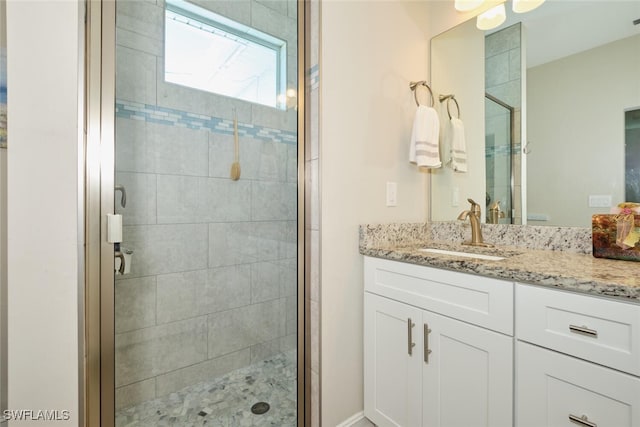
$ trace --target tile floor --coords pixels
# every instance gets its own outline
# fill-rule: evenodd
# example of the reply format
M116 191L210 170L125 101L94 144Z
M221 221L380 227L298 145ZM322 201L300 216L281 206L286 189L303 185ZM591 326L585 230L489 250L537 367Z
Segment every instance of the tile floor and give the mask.
M116 427L162 427L169 426L182 427L201 426L224 427L262 426L294 427L296 423L296 351L289 351L230 373L214 380L190 386L166 396L121 410L116 415ZM267 402L271 409L263 415L256 415L251 412L251 407L258 402Z

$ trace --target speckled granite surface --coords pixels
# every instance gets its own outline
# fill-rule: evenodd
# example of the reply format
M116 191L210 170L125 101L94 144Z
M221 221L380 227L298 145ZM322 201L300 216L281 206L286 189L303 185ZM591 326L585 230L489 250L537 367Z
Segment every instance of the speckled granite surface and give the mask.
M392 227L365 225L361 226L360 253L364 255L475 274L523 283L530 283L567 290L619 298L640 304L640 262L633 262L595 258L589 253L580 253L568 251L532 249L523 246L503 245L485 235L485 241L497 244L496 248L474 248L461 245L459 241L446 241L431 239L439 233L426 232L421 239L414 236L421 228L416 224L396 225ZM493 261L429 253L418 250L425 247L502 256L503 260ZM393 236L393 229L401 229L412 238L407 243ZM390 236L386 238L368 236L375 231L382 231ZM562 240L553 240L552 248ZM517 231L512 235L518 235Z
M394 223L392 224L369 224L361 225L359 229L359 241L361 247L382 246L395 245L402 244L407 245L415 243L419 243L430 238L431 229L428 223Z
M592 229L581 227L563 227L493 224L482 224L482 233L485 241L496 245L519 246L532 249L563 251L588 254L592 253ZM430 223L429 227L431 240L462 242L469 239L471 233L469 222L458 221Z
M532 249L563 251L588 254L592 253L591 228L573 227L530 226L495 224L482 224L482 232L485 241L500 246L517 246ZM375 246L418 243L427 240L457 242L461 243L470 237L470 226L468 222L458 221L449 222L417 223L371 224L360 225L360 246Z

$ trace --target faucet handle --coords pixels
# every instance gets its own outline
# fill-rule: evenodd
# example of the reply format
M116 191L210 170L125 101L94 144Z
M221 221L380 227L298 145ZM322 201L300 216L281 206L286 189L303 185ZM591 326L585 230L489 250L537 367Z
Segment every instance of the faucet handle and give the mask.
M481 209L480 205L470 198L467 199L471 206L470 211L474 213L479 219L481 214Z

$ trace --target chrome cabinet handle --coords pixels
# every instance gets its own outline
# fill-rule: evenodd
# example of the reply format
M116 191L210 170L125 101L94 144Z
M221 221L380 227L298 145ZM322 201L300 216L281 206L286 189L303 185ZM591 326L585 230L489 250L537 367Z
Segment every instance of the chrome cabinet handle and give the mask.
M588 427L597 427L597 424L588 420L588 418L585 414L580 417L570 414L569 415L569 420L574 423L580 425Z
M426 322L423 326L424 342L424 347L423 351L424 355L424 362L428 364L429 362L429 355L431 354L432 350L429 349L429 334L431 333L431 329L429 328L427 323Z
M415 325L416 324L412 322L411 318L408 318L407 322L408 336L408 356L412 356L413 347L416 345L412 341L412 329Z
M585 326L582 326L570 325L569 328L571 332L583 335L592 337L597 338L598 334L599 333L595 330L590 329Z
M114 255L116 258L120 258L121 262L118 272L122 275L124 274L125 268L125 259L124 254L120 251L116 251L115 250Z

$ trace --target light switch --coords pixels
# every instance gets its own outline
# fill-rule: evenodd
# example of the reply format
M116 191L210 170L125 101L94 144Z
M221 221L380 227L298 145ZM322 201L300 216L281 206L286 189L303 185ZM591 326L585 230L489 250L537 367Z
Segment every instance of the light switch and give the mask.
M387 182L386 185L386 205L390 207L398 206L397 205L397 183L395 182Z
M452 207L457 207L459 206L459 202L460 194L459 187L455 187L452 189L451 202Z

